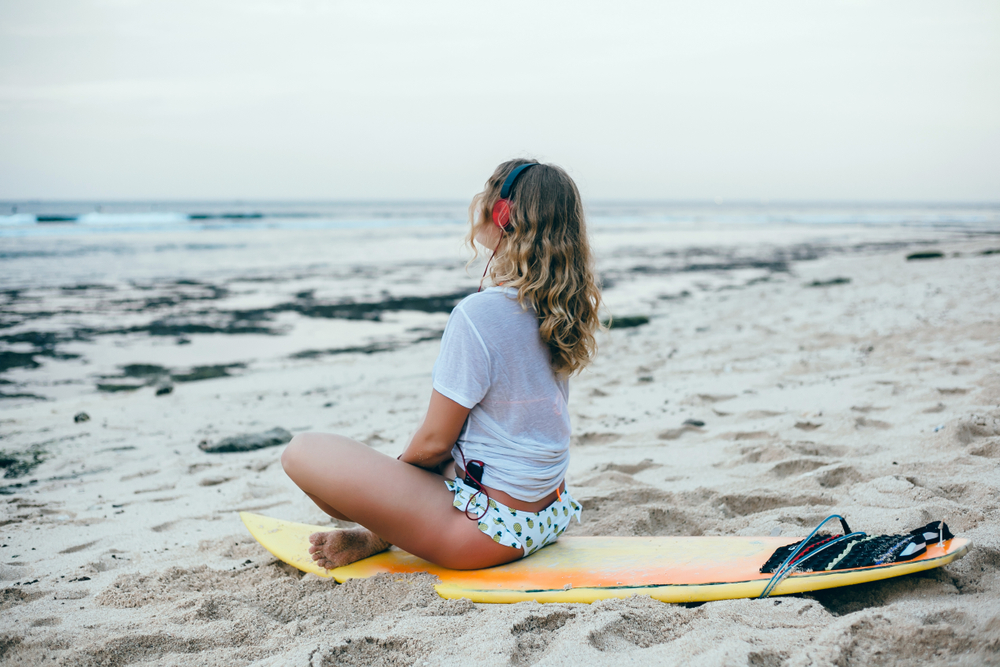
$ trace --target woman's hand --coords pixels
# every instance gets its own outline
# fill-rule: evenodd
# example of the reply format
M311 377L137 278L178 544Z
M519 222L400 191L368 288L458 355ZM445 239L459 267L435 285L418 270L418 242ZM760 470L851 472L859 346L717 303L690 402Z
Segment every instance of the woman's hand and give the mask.
M471 410L433 390L430 404L424 420L399 460L427 469L435 469L451 459L451 451L461 432L470 411Z

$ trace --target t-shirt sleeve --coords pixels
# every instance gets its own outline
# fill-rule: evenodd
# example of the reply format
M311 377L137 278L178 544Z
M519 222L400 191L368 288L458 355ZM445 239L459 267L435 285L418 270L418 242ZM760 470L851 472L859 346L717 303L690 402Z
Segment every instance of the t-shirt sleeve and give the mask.
M481 335L464 311L458 306L452 313L446 326L439 355L434 367L432 377L434 390L465 407L471 409L483 399L490 386L491 371L489 354Z

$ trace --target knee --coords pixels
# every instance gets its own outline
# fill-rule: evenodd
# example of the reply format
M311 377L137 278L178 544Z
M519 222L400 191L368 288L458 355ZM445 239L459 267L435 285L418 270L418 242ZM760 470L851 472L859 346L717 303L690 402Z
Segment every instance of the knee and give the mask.
M281 464L284 470L289 477L295 478L297 472L301 470L308 465L309 454L309 450L312 449L315 434L311 433L302 433L293 437L282 453L281 458Z
M345 445L351 442L341 436L321 433L302 433L293 437L281 455L281 463L285 473L294 480L302 479L315 469L318 463L342 458Z

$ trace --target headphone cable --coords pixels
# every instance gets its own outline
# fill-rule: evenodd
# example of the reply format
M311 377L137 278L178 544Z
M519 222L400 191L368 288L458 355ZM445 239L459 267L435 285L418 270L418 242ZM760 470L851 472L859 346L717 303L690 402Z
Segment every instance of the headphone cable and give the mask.
M483 273L477 293L482 291L483 283L490 264L492 260L495 256L500 244L502 241L504 232L501 227L501 234L497 244L489 260L488 261Z

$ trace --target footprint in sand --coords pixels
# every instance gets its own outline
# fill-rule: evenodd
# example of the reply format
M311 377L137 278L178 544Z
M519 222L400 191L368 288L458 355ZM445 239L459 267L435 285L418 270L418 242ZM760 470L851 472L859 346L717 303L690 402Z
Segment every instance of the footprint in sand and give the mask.
M372 665L376 664L393 665L407 665L422 664L422 658L430 653L433 647L423 642L407 637L376 638L367 636L361 639L347 640L347 643L324 650L320 649L315 652L313 658L314 664L329 665Z
M598 496L579 499L584 510L582 526L573 525L573 535L612 535L625 536L648 535L704 535L704 527L699 520L678 506L678 496L651 487L637 486Z
M573 486L586 487L605 487L618 488L634 486L646 486L643 482L637 480L630 474L614 471L607 471L575 482Z
M50 627L58 625L62 623L62 618L58 617L46 617L42 618L36 619L31 622L31 627Z
M788 477L794 475L807 473L830 464L828 461L813 459L796 459L778 463L770 469L769 474L781 478Z
M97 540L86 543L71 547L70 547L57 553L62 554L69 554L78 552L86 549L92 546L97 543Z
M697 399L702 402L709 403L714 403L727 401L736 398L736 395L723 395L701 394L697 394Z
M738 458L725 461L716 465L716 467L728 468L746 464L765 463L784 460L788 458L791 453L786 447L778 445L764 445L760 446L741 446L735 449L735 453Z
M820 428L823 424L819 424L810 422L796 422L794 425L795 428L806 431L811 431Z
M737 494L722 496L719 500L720 508L734 516L747 516L786 507L809 507L820 506L825 507L834 503L822 496L810 495L791 495L780 493L765 492L764 493Z
M599 651L609 653L616 653L648 648L660 644L671 642L688 632L691 627L684 615L691 612L662 604L660 609L643 609L625 611L615 620L597 630L591 631L588 636L588 643Z
M746 440L769 439L773 439L777 437L773 434L765 431L753 431L749 432L728 432L718 436L723 439L727 439L737 441Z
M688 420L679 428L666 430L658 434L657 438L661 440L675 440L689 432L702 433L705 431L695 424L695 420ZM700 422L703 426L703 422Z
M846 465L842 465L829 470L822 471L816 473L815 477L821 487L826 488L833 488L862 481L864 478L855 468Z
M882 421L864 417L860 417L855 420L855 427L859 429L864 428L873 428L882 430L886 430L892 428L892 424Z
M176 484L165 484L160 486L146 489L142 489L134 491L134 494L154 493L172 490L175 488Z
M830 457L841 457L846 456L851 449L845 446L822 444L809 441L799 441L787 445L789 449L803 456Z
M621 435L613 433L601 433L589 432L578 436L574 436L572 440L573 444L580 446L595 445L601 445L616 441L621 438Z
M565 611L559 611L544 615L530 615L524 620L514 624L509 632L517 639L515 647L509 657L509 664L513 666L523 666L532 665L539 661L558 631L568 622L576 617L576 614Z
M995 440L969 450L969 455L995 459L1000 458L1000 440Z
M100 573L116 569L129 560L123 556L119 556L117 551L113 549L99 556L99 559L84 566L83 571L89 574Z
M610 463L606 464L600 468L600 472L615 471L630 475L634 475L645 470L662 467L661 465L652 461L653 460L648 458L635 464L624 464Z
M120 479L122 482L130 480L149 476L154 475L161 471L158 469L150 469L123 476Z
M163 532L168 530L179 521L169 521L152 527L151 530L157 533Z
M958 421L953 430L953 439L962 445L968 445L980 439L1000 436L1000 411L987 415L971 415Z
M888 407L877 407L870 405L863 406L852 406L850 409L853 411L864 413L866 414L870 412L881 411L888 410Z
M212 486L216 486L222 484L231 480L232 478L228 477L218 476L214 476L212 477L208 477L203 479L198 482L199 486L207 487Z

